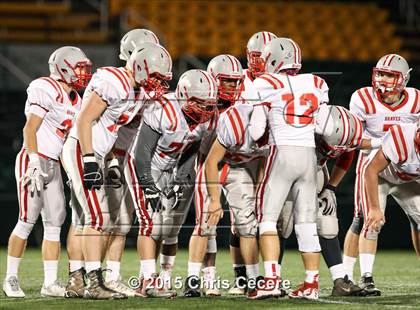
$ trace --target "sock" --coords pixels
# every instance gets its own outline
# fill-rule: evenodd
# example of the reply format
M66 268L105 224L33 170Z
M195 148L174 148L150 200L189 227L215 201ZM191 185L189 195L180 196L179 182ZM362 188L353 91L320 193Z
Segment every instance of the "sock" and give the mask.
M43 262L44 268L44 286L46 287L52 284L57 280L58 260L49 260Z
M375 255L373 254L361 253L359 254L360 266L360 270L362 277L365 273L369 273L372 274L373 270L374 261L375 259Z
M319 270L305 270L305 282L310 283L314 283L312 282L318 281L319 275Z
M200 275L200 274L202 263L190 262L189 260L188 265L188 277L193 276L199 277Z
M339 278L344 278L346 274L344 267L344 264L340 263L342 264L339 264L332 266L329 268L331 276L333 281Z
M7 259L7 264L6 279L12 276L13 276L17 277L18 275L19 264L20 264L22 258L10 256L8 254Z
M88 261L90 262L85 262L86 272L89 273L90 271L95 270L101 268L101 262L99 261Z
M214 289L215 287L216 272L216 268L215 266L211 266L209 267L203 268L203 275L205 288L210 289Z
M246 265L246 274L249 279L254 279L258 277L259 275L259 263L255 264Z
M73 272L82 268L85 266L84 261L80 260L69 260L69 272Z
M357 258L349 256L343 255L343 263L345 271L351 281L353 281L353 274L355 263L356 265Z
M280 266L277 261L264 261L264 263L265 277L270 278L275 278L280 277Z
M105 282L116 281L118 281L120 277L120 262L118 261L109 261L108 259L107 263L107 267L106 268L108 269L105 276Z
M234 271L235 277L236 278L242 277L246 277L246 266L242 264L233 264Z
M143 275L144 279L148 279L152 278L153 275L156 274L156 260L154 259L149 259L147 260L141 260L141 268Z
M328 268L342 263L342 257L340 245L339 241L337 237L331 239L327 239L319 236L319 240L324 260Z
M161 254L160 257L161 274L160 275L165 283L170 283L171 281L171 276L174 265L175 260L175 256L169 256Z

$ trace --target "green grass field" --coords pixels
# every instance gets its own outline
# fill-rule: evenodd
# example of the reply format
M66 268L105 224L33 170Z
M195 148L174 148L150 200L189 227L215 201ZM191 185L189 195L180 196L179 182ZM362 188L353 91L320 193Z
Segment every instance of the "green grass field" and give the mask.
M222 297L216 298L207 298L187 299L181 296L171 300L137 298L120 301L107 301L73 300L57 298L42 298L39 293L42 284L43 272L39 249L28 249L20 268L20 277L21 285L26 294L26 299L8 299L2 294L0 298L0 309L118 309L157 309L176 308L180 309L193 308L258 308L307 309L393 309L397 308L420 309L420 264L413 251L383 251L376 257L375 272L375 280L378 287L382 289L382 297L338 298L330 296L332 283L327 268L322 264L320 277L321 297L319 301L313 302L290 300L286 298L275 300L249 301L242 297L228 297L225 290ZM290 280L293 285L299 284L304 274L302 264L298 253L294 251L287 251L282 268L282 275L284 279ZM122 272L124 279L137 275L139 266L136 252L132 250L127 250L123 257ZM220 251L217 260L218 275L222 278L232 280L232 269L230 259L227 251ZM187 252L181 250L177 258L174 276L185 276L187 264ZM0 251L0 279L4 278L6 266L6 252L3 247ZM65 253L63 251L60 266L60 279L65 280L67 276L67 265ZM359 274L358 267L355 274ZM179 296L183 295L179 291Z

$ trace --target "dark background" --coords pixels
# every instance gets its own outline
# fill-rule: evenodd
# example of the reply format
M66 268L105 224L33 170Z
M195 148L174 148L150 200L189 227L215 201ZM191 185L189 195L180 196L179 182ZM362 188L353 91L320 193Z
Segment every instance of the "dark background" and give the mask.
M113 16L110 12L114 1L104 1L109 12L105 20L107 25L106 34L103 38L85 36L73 29L74 37L64 36L69 30L64 30L62 39L52 36L57 30L52 22L34 30L34 26L19 28L11 22L1 23L0 42L0 229L0 245L5 246L18 217L18 208L14 170L15 157L21 146L22 140L22 130L25 119L23 111L26 97L27 82L40 76L48 75L48 57L55 48L64 45L79 45L93 61L95 67L107 65L123 65L118 59L119 40L126 31L135 27L149 28L160 34L166 31L165 25L148 27L147 18L128 27L121 22L122 13ZM418 88L420 82L419 65L420 59L418 54L420 33L415 23L410 22L406 6L415 1L324 1L325 5L332 3L359 5L362 11L365 5L372 5L379 10L387 12L385 23L393 27L391 38L402 42L397 50L386 47L394 45L387 41L382 42L380 52L361 56L356 53L345 57L337 56L335 51L329 51L326 59L318 57L316 52L309 52L311 47L307 47L308 54L305 51L306 43L297 42L302 46L303 72L315 72L326 80L330 88L330 103L347 107L353 91L361 87L370 85L372 68L381 55L388 53L399 53L407 58L413 70L409 86ZM393 200L389 198L386 213L387 222L382 231L379 242L380 248L411 248L410 227L406 216ZM340 229L341 242L352 220L353 208L354 164L340 186L337 193ZM207 51L197 53L192 60L178 51L172 54L170 36L165 37L169 52L174 56L174 79L171 84L173 90L181 73L187 69L205 66L214 54L210 55ZM70 14L97 15L97 20L87 26L87 30L103 31L101 21L104 8L94 8L85 1L40 1L44 4L70 3ZM186 225L182 230L179 240L182 247L187 246L194 223L194 209L191 208ZM41 20L50 20L51 15L44 13L37 14L14 8L16 18L34 19L42 16ZM29 246L39 245L42 239L42 225L38 222L28 241ZM229 228L218 228L219 246L227 246L229 237ZM245 49L246 39L239 54L223 46L219 53L230 52L239 57L245 69L246 67ZM290 4L298 2L306 5L312 1L259 1L268 7L282 3ZM135 246L137 230L132 228L127 240L129 246ZM70 208L62 232L62 239L64 242L70 219ZM223 227L228 227L229 215L227 212L221 223ZM22 5L38 5L39 1L22 1ZM364 32L364 28L358 28L354 35L354 40ZM0 7L0 20L10 15ZM281 36L286 36L280 29L263 29L272 31ZM296 247L296 241L293 236L287 244L291 247ZM337 28L332 36L341 36L341 29ZM39 31L46 34L42 37L34 39ZM333 38L327 37L324 43L328 45ZM131 1L119 1L128 6ZM229 1L233 3L243 3L248 1ZM243 37L249 38L253 31ZM376 28L376 33L382 30ZM26 76L22 78L21 71ZM293 38L293 34L286 34ZM219 25L222 30L224 25ZM28 32L28 37L23 36Z

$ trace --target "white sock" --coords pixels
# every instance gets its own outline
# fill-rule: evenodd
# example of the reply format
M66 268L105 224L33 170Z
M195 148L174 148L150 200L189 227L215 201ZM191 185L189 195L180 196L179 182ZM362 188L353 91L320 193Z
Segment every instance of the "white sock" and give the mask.
M258 277L259 275L259 264L252 264L250 265L246 265L246 273L248 278L250 279L254 279Z
M362 276L366 273L371 273L372 275L374 262L375 258L375 255L373 254L361 253L359 254L360 266L360 271Z
M356 263L357 259L357 258L349 256L343 255L343 263L345 271L351 281L353 281L353 277L354 267Z
M280 277L280 266L277 261L264 261L264 263L265 277L270 278L275 278Z
M319 270L305 270L305 282L310 283L314 283L312 282L318 281L319 275Z
M80 260L69 260L69 271L72 272L73 272L82 268L85 266L84 261Z
M214 266L210 266L202 269L204 276L205 279L214 280L216 276L216 267Z
M44 286L46 287L52 284L57 280L58 260L49 260L43 262L44 268Z
M22 258L10 256L8 254L7 259L7 264L6 279L12 276L18 277L18 271L20 263L22 259Z
M122 264L118 261L109 261L108 259L107 263L107 267L106 268L108 269L105 276L105 280L106 282L113 281L118 281L120 277L120 264Z
M189 260L188 265L188 277L190 276L194 276L199 277L200 275L200 274L202 263L190 262Z
M152 278L152 275L156 273L156 263L155 259L149 259L147 260L141 260L141 268L143 275L144 279L148 279Z
M93 270L95 270L101 268L101 262L99 261L87 261L85 262L86 272L88 273Z
M169 256L161 254L160 255L160 262L161 268L164 268L165 270L170 269L171 272L174 265L176 256Z
M346 272L344 268L344 264L342 263L332 266L329 268L331 276L333 281L339 278L344 278L346 274Z

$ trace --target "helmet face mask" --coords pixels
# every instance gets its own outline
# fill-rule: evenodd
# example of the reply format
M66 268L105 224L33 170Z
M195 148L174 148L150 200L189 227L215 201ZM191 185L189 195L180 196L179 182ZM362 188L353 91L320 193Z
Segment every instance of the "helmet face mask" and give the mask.
M263 31L255 33L249 40L248 39L246 52L247 56L248 68L253 77L255 78L265 73L265 63L262 57L262 52L264 48L269 42L278 37L271 32Z
M247 54L248 68L251 73L254 77L258 77L265 73L265 64L264 60L261 56L262 53L260 52L255 51L251 52L247 50Z
M151 99L158 99L168 92L169 88L169 84L166 82L172 78L162 75L158 73L153 73L148 76L146 80L141 81L140 85Z
M223 75L219 75L218 78L218 98L234 103L239 98L242 91L243 81L243 77L237 78L239 77L231 77Z
M195 97L191 97L182 105L182 109L185 114L194 122L198 124L200 123L204 123L211 119L216 111L217 107L216 100L203 100Z
M372 76L372 84L374 89L380 96L382 100L386 103L393 103L398 100L405 87L404 83L404 79L401 72L397 71L374 68Z
M80 89L85 88L88 84L92 76L92 64L88 61L80 61L82 62L78 62L73 70L76 78L74 82L70 83L72 84L70 85L76 89Z

